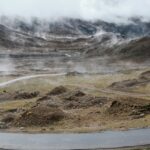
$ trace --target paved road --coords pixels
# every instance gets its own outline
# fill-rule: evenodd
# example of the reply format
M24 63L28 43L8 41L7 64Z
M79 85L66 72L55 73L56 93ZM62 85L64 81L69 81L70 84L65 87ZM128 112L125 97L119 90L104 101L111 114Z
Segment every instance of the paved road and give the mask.
M134 146L146 145L150 144L150 129L137 129L139 130L119 131L110 131L98 133L84 134L28 134L0 133L0 148L12 149L23 150L63 150L78 149L82 150L84 149L109 148L127 147Z

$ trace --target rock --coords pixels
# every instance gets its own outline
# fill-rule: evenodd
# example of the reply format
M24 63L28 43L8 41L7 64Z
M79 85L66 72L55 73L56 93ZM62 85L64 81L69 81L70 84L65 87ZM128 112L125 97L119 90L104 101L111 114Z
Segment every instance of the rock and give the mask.
M140 114L140 117L144 117L145 116L144 112L143 114Z
M38 91L34 92L30 92L32 93L25 92L21 93L17 92L14 98L17 99L31 99L36 97L40 94L39 93Z
M140 75L137 79L126 80L118 82L115 82L110 85L109 88L120 90L125 89L132 88L138 86L142 86L148 84L149 84L150 80L150 71L146 71L148 72L144 72L141 74Z
M46 106L42 105L40 106L38 106L32 107L28 110L23 113L19 116L13 121L13 125L17 126L18 127L22 126L20 127L36 126L44 126L52 124L61 120L65 118L66 117L66 113L65 113L60 109Z
M59 95L64 93L68 91L69 90L65 87L63 86L59 86L55 88L47 95Z
M69 72L65 75L68 76L76 76L81 75L83 74L76 71L73 72Z
M79 90L74 90L76 91L71 91L64 94L63 97L65 100L71 100L69 101L75 100L75 99L80 97L80 98L86 95L85 93Z
M18 128L22 131L24 130L24 127L22 127Z

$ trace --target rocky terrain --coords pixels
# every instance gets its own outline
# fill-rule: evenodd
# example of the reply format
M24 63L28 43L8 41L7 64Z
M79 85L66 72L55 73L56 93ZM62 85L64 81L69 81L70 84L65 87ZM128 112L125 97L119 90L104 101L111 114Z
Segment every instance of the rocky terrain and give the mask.
M136 87L145 86L149 84L150 84L150 71L149 71L142 73L137 79L127 80L119 82L114 83L109 87L111 88L121 90L126 90L124 89L128 90L130 89L130 90L135 88Z
M0 82L0 128L4 130L11 131L50 132L84 132L117 129L122 130L132 128L150 127L150 70L149 66L150 56L150 23L141 21L136 18L132 18L130 24L118 24L105 22L100 20L94 22L77 19L71 19L65 18L58 21L51 21L41 20L37 18L33 18L29 21L19 18L10 18L2 15L0 18ZM55 76L47 76L52 74Z
M44 21L37 18L33 18L29 21L17 18L11 19L7 17L2 16L0 20L0 44L1 50L0 52L1 56L8 54L12 57L39 56L66 56L74 55L77 57L81 57L109 56L114 57L118 59L129 59L134 61L139 60L139 61L148 60L150 54L149 47L150 47L149 42L149 30L150 26L148 22L143 22L137 19L132 19L131 23L127 25L123 24L117 24L100 21L93 22L76 19L64 19L57 21Z
M149 87L149 71L145 71L137 74L137 79L128 79L131 77L127 75L128 80L113 83L113 75L103 81L105 79L100 75L91 75L86 79L85 75L77 74L71 74L64 76L60 78L55 78L59 84L63 84L61 86L51 85L51 80L55 80L52 78L47 78L49 79L42 78L42 83L46 83L42 88L41 86L40 79L35 79L31 82L27 80L25 84L23 82L14 84L11 86L1 88L0 100L1 104L0 108L1 120L0 124L1 129L9 131L49 132L60 132L64 131L69 132L84 132L115 129L124 130L124 129L140 127L149 127L150 123L150 101L149 89L145 90L146 93L133 92L134 87L137 86L144 90L145 86L144 81ZM105 82L105 88L100 87L102 83L102 81ZM138 80L135 84L131 84L134 80ZM90 83L88 80L91 79ZM94 80L91 78L96 78ZM85 77L85 81L83 80ZM108 81L108 85L106 84Z

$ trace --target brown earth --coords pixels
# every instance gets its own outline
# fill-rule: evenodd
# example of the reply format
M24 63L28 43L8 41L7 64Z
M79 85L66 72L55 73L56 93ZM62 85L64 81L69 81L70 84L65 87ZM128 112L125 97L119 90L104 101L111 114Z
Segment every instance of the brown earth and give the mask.
M107 101L107 98L105 97L97 97L87 94L80 90L70 90L62 86L61 86L54 88L50 93L46 94L47 95L43 97L38 99L37 102L40 104L44 104L49 106L62 107L64 109L72 109L87 108L93 106L100 106L104 105ZM60 93L57 92L60 91Z
M112 124L116 125L116 122L126 121L131 120L131 121L143 119L150 115L150 101L141 98L125 97L115 97L113 98L93 96L94 95L87 94L81 90L77 89L69 89L63 86L60 86L53 89L44 96L39 98L30 105L24 109L20 108L16 110L7 112L6 111L1 120L3 122L10 128L15 127L15 128L22 127L28 127L26 128L35 127L33 128L40 127L51 127L50 130L54 128L59 129L67 128L68 130L76 128L76 127L81 128L87 126L91 126L92 124L92 129L96 127L93 126L99 126L99 124L106 126L106 124Z
M142 62L148 60L149 60L150 54L150 38L148 37L142 37L142 38L135 40L133 40L127 44L124 45L126 46L122 46L118 48L118 53L116 55L118 54L120 57L120 58L129 60L138 62Z
M20 116L15 119L14 118L13 124L16 126L45 126L49 124L52 124L65 118L66 116L66 115L61 109L50 107L44 105L42 106L37 106L33 107L26 111L21 114L20 115Z
M16 96L15 94L14 99L31 99L37 97L39 94L39 92L37 91L33 92L29 92L31 93L27 92L16 92Z
M142 86L150 84L150 71L146 71L146 72L140 74L140 76L136 79L122 81L113 83L113 84L109 86L109 88L123 90L124 89L133 88L137 86Z
M0 102L5 101L16 100L21 99L19 100L25 99L23 100L27 99L30 99L38 97L40 94L40 92L39 91L27 92L22 92L18 91L11 93L12 92L8 92L4 90L4 92L3 90L0 94Z
M122 98L120 99L111 101L108 106L106 110L106 114L107 112L111 117L111 115L116 117L118 118L122 118L122 117L134 119L142 118L146 115L149 115L150 113L150 103L148 102L146 103L145 101L143 104L144 99L132 98L124 99L126 98Z
M49 93L47 94L49 95L59 95L64 93L68 91L68 89L62 86L60 86L55 88Z
M69 72L65 75L68 76L77 76L82 75L84 74L76 71L72 71L74 72Z

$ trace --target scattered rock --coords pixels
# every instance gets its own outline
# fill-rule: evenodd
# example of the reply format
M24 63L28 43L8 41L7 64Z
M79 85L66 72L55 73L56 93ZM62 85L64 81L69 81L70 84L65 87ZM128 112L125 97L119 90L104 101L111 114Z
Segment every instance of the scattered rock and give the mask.
M146 71L148 72L142 72L144 73L140 74L139 78L135 79L122 81L118 82L115 82L109 86L109 88L116 89L120 89L118 90L123 89L132 88L136 86L140 86L145 85L150 83L150 71Z
M50 97L46 97L44 100L44 97L40 99L37 100L37 103L40 105L52 107L57 108L62 106L63 105L63 101L61 100L62 99L56 96L52 96L54 97L51 96Z
M109 88L117 89L120 89L129 88L134 86L138 84L138 80L134 79L132 80L127 80L119 82L114 82L111 86L110 84Z
M25 112L20 115L14 122L14 125L17 126L25 127L26 126L42 126L52 124L56 122L61 120L66 117L66 115L61 109L49 107L47 106L36 106L32 108L31 108Z
M82 116L80 116L77 112L79 110L83 111L83 115L88 115L86 117L84 116L86 118L96 115L98 117L102 115L107 118L109 115L110 119L139 119L144 117L148 114L150 114L150 105L146 100L146 103L143 103L143 99L139 98L127 97L118 97L111 99L112 98L102 97L98 97L88 94L85 93L81 90L76 89L74 90L68 89L62 86L61 86L54 88L52 91L36 101L23 110L18 111L19 109L20 108L9 110L7 113L9 112L9 114L5 115L2 120L3 123L4 121L4 125L19 127L20 127L20 131L21 130L24 130L21 127L30 127L34 126L41 127L45 127L51 125L56 124L60 121L66 118L68 119L68 120L73 118L78 119L75 117L79 117L82 121ZM71 112L68 116L67 112ZM78 114L77 115L73 113L75 112ZM91 110L91 112L88 111L89 110ZM86 109L86 110L85 112L84 109ZM97 111L92 111L95 110ZM93 112L95 113L90 113Z
M2 122L9 123L13 121L14 121L16 116L13 114L7 114L3 117Z
M51 107L58 108L60 107L66 109L72 109L87 108L92 106L96 106L100 107L104 105L108 100L107 98L103 97L97 97L90 95L86 94L83 92L79 90L66 90L68 91L64 93L59 95L47 95L37 100L37 103L42 106L42 105Z
M73 72L69 72L65 75L68 76L78 76L83 74L76 71Z
M79 90L73 90L75 91L70 91L66 93L62 96L63 99L71 101L77 99L75 98L80 98L86 95L85 93Z
M25 92L21 93L17 92L14 98L17 99L31 99L36 97L40 94L39 93L38 91L34 92L30 92L32 93Z
M64 93L68 91L68 89L67 88L63 86L60 86L55 88L49 93L47 94L50 95L59 95Z
M64 108L69 109L74 109L87 108L95 106L100 107L102 107L106 102L107 104L108 99L103 97L95 97L88 95L84 95L86 96L78 97L72 97L71 100L67 101L64 102Z
M145 116L144 112L143 114L140 114L140 117L144 117Z
M117 115L118 116L122 114L126 114L127 113L128 114L134 110L135 108L136 107L132 104L129 104L129 103L122 100L123 101L119 101L115 100L110 102L106 111L107 112L111 115Z

